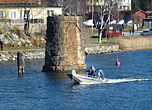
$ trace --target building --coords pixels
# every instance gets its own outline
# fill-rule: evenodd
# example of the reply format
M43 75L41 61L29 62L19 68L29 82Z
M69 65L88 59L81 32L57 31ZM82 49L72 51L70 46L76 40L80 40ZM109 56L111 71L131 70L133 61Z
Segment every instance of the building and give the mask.
M84 15L88 13L95 12L100 13L104 10L103 9L106 11L110 10L108 8L109 4L110 4L114 3L119 10L119 11L130 10L131 10L131 0L65 0L65 2L68 2L68 6L64 9L65 14L66 13L78 15Z
M118 7L119 11L122 11L131 10L131 0L118 0Z
M0 7L0 19L9 19L13 22L11 23L17 23L21 22L20 23L24 22L25 13L28 13L29 14L29 18L31 22L36 23L40 22L41 23L45 23L46 21L47 16L50 15L61 15L62 13L62 8L60 7L50 7L34 6L26 7L26 10L25 7L19 6L12 7L8 6L10 7L6 6L2 6L4 7Z
M152 18L147 18L143 19L143 25L142 23L143 29L152 29Z
M124 17L121 17L120 12L125 11L131 11L131 0L85 0L85 4L86 4L84 9L85 9L86 16L88 16L85 18L90 19L94 16L94 17L99 16L101 16L101 13L105 13L109 11L112 7L111 16L112 14L111 19L111 20L115 20L119 21Z
M26 0L26 2L23 0L1 0L0 3L0 21L9 21L11 25L17 27L21 29L24 29L24 25L27 21L30 23L29 32L32 33L36 32L45 31L46 24L46 20L47 16L54 15L62 15L62 7L47 6L47 7L42 5L40 1L41 0Z
M148 15L145 11L141 10L137 11L132 13L130 18L133 22L134 25L134 29L137 29L141 27L144 28L143 25L146 26L146 23L143 23L144 19L146 19Z
M106 26L103 32L103 37L118 37L123 35L124 28L123 25L117 24L110 24L106 25Z
M92 6L94 6L96 10L97 6L99 9L99 6L101 10L102 9L106 7L108 5L110 4L108 3L112 3L117 4L117 6L119 10L119 11L130 10L131 10L131 0L111 0L113 1L109 0L109 2L106 0L86 0L86 4L87 8L86 6L86 12L91 11L92 11Z
M143 23L143 19L147 18L148 15L147 12L143 11L144 10L140 10L135 12L131 15L131 21L132 19L134 23Z

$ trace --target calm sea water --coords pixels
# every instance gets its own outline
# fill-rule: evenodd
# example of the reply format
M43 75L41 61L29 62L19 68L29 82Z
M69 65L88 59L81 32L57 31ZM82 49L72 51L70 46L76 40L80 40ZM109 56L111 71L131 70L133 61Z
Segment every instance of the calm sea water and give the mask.
M30 60L26 61L26 74L22 77L18 77L17 72L16 63L15 61L11 62L0 62L0 110L152 110L152 80L147 81L131 82L130 81L123 83L100 84L96 85L77 85L72 82L65 74L59 73L47 73L41 72L42 67L45 61L41 60ZM112 79L135 78L133 79L139 78L152 79L152 50L144 50L140 51L132 51L116 53L109 54L95 55L90 55L86 56L86 63L88 69L92 64L97 68L102 68L105 73L105 77ZM121 67L116 67L115 64L117 54L121 63Z

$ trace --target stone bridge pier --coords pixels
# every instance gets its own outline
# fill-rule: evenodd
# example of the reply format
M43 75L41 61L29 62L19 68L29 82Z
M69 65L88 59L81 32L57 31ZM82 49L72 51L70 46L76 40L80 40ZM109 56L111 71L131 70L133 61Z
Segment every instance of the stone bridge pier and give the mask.
M42 72L43 71L47 72L52 71L69 71L73 69L82 70L86 69L85 58L85 54L83 44L84 46L84 40L82 36L82 18L78 16L50 16L47 18L47 22L46 41L45 62Z

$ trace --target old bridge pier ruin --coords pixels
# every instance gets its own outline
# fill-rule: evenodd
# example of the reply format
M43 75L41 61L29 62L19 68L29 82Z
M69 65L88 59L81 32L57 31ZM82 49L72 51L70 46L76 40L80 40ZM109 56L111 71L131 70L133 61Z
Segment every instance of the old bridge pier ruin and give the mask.
M69 71L73 69L82 70L86 69L85 58L85 54L83 44L84 46L84 41L82 37L82 18L78 16L50 16L47 18L47 22L46 41L45 62L45 63L43 67L43 71L47 72L52 71Z

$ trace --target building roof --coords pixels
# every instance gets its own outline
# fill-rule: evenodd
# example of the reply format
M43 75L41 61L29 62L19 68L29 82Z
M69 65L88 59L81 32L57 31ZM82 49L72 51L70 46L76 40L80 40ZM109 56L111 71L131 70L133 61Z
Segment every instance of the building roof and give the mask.
M139 10L138 12L143 12L141 13L147 14L147 12L143 10Z
M0 4L20 4L27 3L34 4L38 4L42 1L40 0L0 0Z

